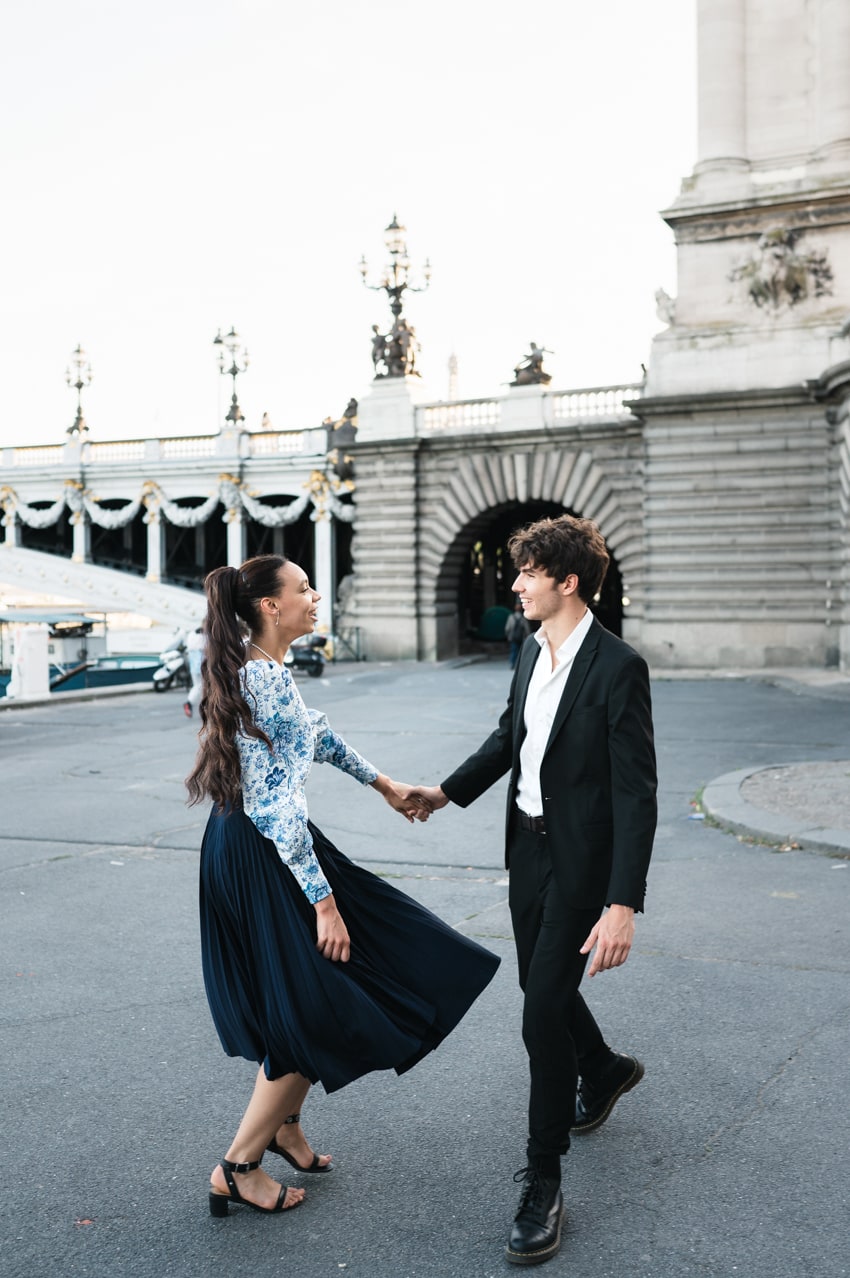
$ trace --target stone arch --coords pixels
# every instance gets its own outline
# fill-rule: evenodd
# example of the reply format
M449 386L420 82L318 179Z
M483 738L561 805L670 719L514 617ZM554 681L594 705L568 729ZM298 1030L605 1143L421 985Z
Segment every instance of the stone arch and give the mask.
M423 485L423 497L429 508L429 517L423 521L420 568L421 603L423 614L433 617L435 651L440 658L454 654L457 646L457 589L464 559L479 527L501 511L535 502L553 503L597 522L631 591L641 573L642 553L641 529L632 501L624 501L616 482L590 451L541 447L534 450L454 456L450 475L440 466L428 474Z

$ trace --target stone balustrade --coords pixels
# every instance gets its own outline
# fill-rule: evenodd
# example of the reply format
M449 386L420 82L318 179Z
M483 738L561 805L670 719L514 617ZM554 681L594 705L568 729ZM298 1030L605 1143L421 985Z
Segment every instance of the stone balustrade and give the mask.
M515 430L524 417L529 426L550 425L602 419L614 420L632 415L626 405L643 394L642 384L622 384L553 392L539 386L512 388L504 397L423 404L416 406L416 433L418 437L440 436L490 430Z

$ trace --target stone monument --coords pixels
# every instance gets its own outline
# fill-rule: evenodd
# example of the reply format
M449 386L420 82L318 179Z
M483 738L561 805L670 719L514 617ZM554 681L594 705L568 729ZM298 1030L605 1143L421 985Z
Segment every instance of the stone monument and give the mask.
M835 664L839 660L842 608L845 612L848 513L832 458L847 458L848 438L840 451L841 379L834 373L850 359L850 4L836 0L698 0L698 154L694 169L663 216L675 235L678 295L655 294L659 318L667 326L653 339L645 396L635 407L644 423L647 564L642 615L631 636L656 665L747 667ZM840 526L846 547L836 555L834 530Z

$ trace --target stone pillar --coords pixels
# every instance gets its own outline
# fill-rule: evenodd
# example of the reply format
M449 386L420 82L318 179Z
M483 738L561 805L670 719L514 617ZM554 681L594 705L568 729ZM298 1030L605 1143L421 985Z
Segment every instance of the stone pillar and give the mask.
M332 629L334 596L333 529L332 518L327 511L317 512L314 522L314 587L322 595L317 608L318 620L318 628L323 632L328 632Z
M708 172L747 169L746 95L745 0L698 0L698 161L695 172L700 175Z
M72 513L69 521L72 526L73 534L72 561L76 563L89 563L91 558L91 546L90 523L85 511L79 510Z
M357 441L367 443L379 440L409 439L416 434L416 405L424 400L425 392L419 378L412 376L378 379L373 382L367 395L359 403Z
M350 621L360 628L364 656L370 660L419 659L421 655L419 585L421 577L417 553L418 523L418 447L414 441L395 443L391 448L381 443L361 444L360 437L352 447L358 479L354 497L356 511L353 544L354 578Z
M501 425L505 430L528 429L544 429L547 424L546 417L547 401L545 397L548 387L543 383L517 386L510 386L507 394L501 402Z
M11 548L20 547L21 543L21 526L17 516L14 511L10 511L4 515L1 522L5 530L5 544Z
M231 508L226 511L223 520L227 527L227 565L238 569L245 560L245 527L241 508Z
M147 526L147 566L146 579L153 583L159 583L162 578L164 563L164 542L160 510L158 508L149 509L143 520Z
M820 157L828 163L839 163L842 169L850 169L850 6L846 0L820 0L820 58L818 90L818 138Z

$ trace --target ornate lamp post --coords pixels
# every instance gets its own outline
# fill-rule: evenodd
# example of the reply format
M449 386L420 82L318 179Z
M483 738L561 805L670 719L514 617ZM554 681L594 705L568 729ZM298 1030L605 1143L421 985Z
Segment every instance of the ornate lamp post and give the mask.
M72 438L82 436L88 432L88 426L84 419L82 411L82 390L92 382L93 374L87 355L79 342L70 357L72 367L66 368L66 384L77 391L77 412L75 421L66 431Z
M219 370L222 375L232 377L233 381L231 406L224 420L231 422L235 428L238 422L245 420L237 399L236 382L238 375L246 371L250 362L249 352L243 346L240 338L233 325L230 330L224 337L219 329L213 344L219 347Z
M426 259L422 272L424 283L418 286L411 283L411 265L406 246L406 229L395 216L385 231L385 242L390 258L378 284L370 284L367 278L369 269L364 255L359 266L365 287L375 291L386 291L394 319L390 333L381 334L378 325L373 325L372 356L376 377L400 377L419 374L415 366L419 348L413 328L402 315L404 291L423 292L429 288L431 273L430 261Z

